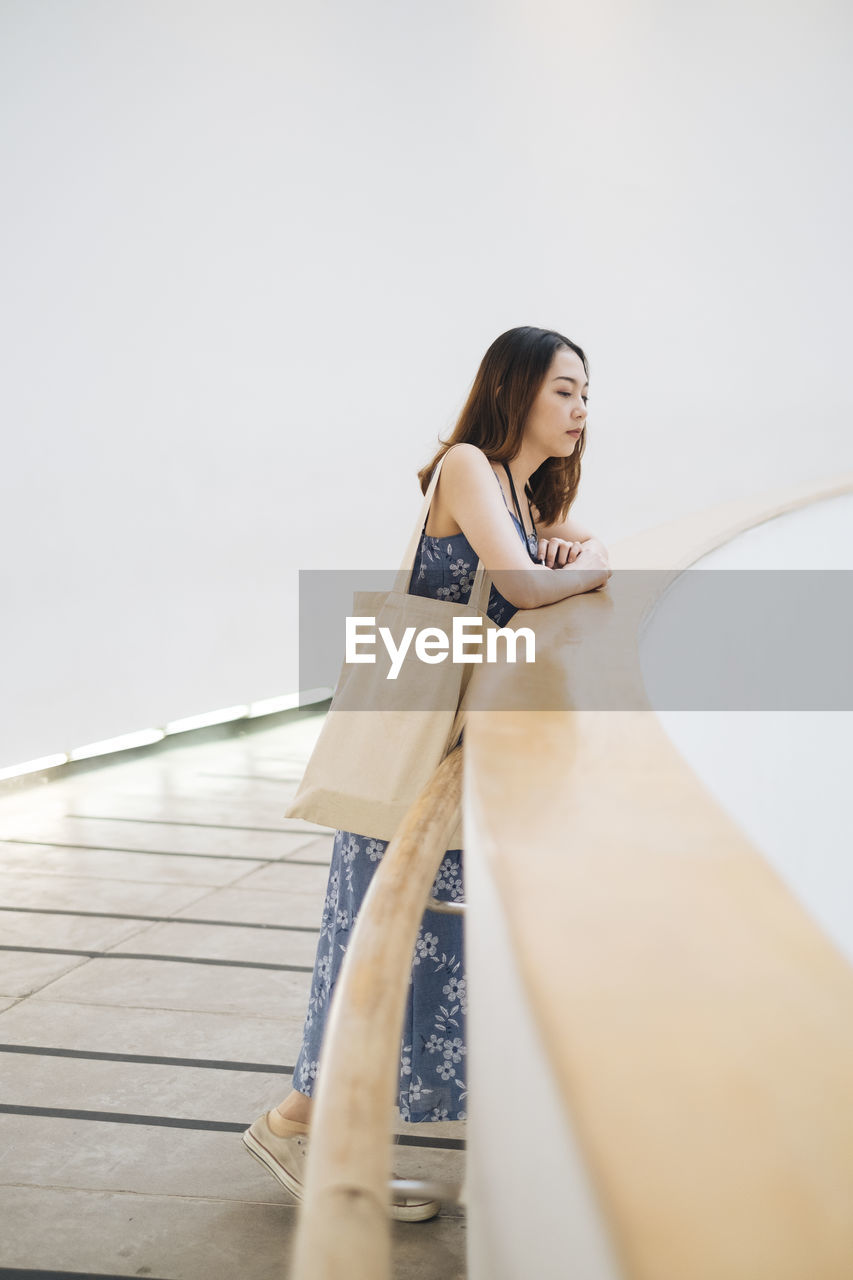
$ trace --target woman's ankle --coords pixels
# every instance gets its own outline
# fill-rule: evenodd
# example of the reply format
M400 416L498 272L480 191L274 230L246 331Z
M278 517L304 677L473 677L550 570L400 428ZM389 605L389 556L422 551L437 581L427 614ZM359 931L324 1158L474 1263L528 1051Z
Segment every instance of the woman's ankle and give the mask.
M275 1108L268 1113L267 1122L274 1135L281 1137L290 1137L296 1134L306 1134L310 1132L310 1126L308 1122L298 1121L283 1115Z
M286 1120L306 1125L310 1123L310 1119L312 1107L312 1099L298 1091L294 1090L287 1098L274 1109L278 1116Z

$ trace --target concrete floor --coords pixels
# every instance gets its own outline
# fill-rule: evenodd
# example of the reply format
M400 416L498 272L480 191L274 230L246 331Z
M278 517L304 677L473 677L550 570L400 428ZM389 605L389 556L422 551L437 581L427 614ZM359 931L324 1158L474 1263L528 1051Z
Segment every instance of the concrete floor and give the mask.
M0 794L0 1150L2 1154L0 1269L29 1269L30 1273L160 1277L166 1280L286 1278L299 1204L241 1147L240 1132L259 1114L285 1097L299 1048L331 852L331 833L283 817L323 718L296 714L245 733L162 747L49 783ZM465 1215L456 1205L425 1224L393 1224L394 1276L452 1280L465 1275ZM404 1124L397 1119L394 1169L404 1176L462 1180L465 1124Z

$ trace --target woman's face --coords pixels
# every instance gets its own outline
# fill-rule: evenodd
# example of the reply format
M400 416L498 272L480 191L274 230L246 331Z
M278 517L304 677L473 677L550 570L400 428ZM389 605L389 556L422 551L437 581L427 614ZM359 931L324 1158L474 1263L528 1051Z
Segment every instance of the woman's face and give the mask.
M532 405L525 424L524 436L548 457L567 457L576 449L580 431L585 427L587 413L586 402L588 386L582 360L571 348L561 348L555 354L550 368Z

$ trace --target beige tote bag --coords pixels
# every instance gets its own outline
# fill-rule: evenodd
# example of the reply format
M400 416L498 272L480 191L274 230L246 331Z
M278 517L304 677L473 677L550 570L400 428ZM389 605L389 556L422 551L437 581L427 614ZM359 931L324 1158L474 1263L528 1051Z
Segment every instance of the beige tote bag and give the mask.
M412 642L395 680L385 679L391 664L383 645L375 645L376 663L343 664L333 699L299 787L284 816L389 840L447 752L457 743L464 719L458 708L470 680L471 663L452 663L450 652L441 663L431 664L417 660ZM497 627L486 614L492 579L478 559L469 604L457 603L407 593L417 550L446 453L435 467L419 518L391 592L356 592L353 596L353 616L375 617L375 636L381 627L388 627L397 647L407 627L438 627L451 637L454 617L479 618L484 654L487 630ZM447 848L462 848L461 815ZM469 639L468 653L479 652Z

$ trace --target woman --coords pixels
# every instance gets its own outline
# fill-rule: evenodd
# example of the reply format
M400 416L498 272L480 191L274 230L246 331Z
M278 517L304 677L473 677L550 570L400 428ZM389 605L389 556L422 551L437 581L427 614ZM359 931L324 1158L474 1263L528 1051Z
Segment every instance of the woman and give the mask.
M478 557L493 579L487 614L501 626L520 608L533 608L602 586L611 575L605 546L568 516L579 485L587 411L588 365L582 349L555 331L520 326L501 335L485 354L466 404L451 437L418 476L424 494L437 461L452 449L442 468L415 559L409 592L465 603L469 598ZM465 1120L467 986L464 967L462 916L425 911L414 950L400 1055L399 1109L403 1121ZM332 859L302 1045L294 1070L292 1090L279 1106L258 1119L242 1136L246 1147L298 1198L301 1192L313 1093L330 999L355 917L388 841L339 829L334 835ZM462 849L447 851L433 885L433 896L444 901L463 898ZM396 1220L424 1220L438 1213L439 1203L422 1197L397 1195L389 1208ZM526 494L526 516L517 496Z

